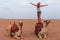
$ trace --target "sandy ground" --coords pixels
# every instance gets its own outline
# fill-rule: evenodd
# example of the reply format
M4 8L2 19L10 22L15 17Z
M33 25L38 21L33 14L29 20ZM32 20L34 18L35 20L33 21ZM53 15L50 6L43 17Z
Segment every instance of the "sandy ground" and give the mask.
M20 20L23 21L24 25L23 23L23 30L22 28L24 38L21 40L60 40L60 20L51 20L51 22L48 27L48 32L47 30L48 34L48 38L44 39L39 39L35 36L34 31L35 24L37 21L38 20L34 20L30 19L32 20ZM10 22L13 22L13 20L9 20L0 19L0 40L17 40L8 36L7 37L7 33L6 30ZM19 20L14 20L16 22L21 21Z

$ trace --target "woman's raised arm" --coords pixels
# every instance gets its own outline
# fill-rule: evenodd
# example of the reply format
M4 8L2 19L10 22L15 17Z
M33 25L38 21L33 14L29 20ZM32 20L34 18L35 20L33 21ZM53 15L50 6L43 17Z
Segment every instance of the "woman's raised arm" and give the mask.
M48 6L48 4L44 4L46 5L40 5L40 7Z
M36 5L30 2L30 4L34 5L35 7Z

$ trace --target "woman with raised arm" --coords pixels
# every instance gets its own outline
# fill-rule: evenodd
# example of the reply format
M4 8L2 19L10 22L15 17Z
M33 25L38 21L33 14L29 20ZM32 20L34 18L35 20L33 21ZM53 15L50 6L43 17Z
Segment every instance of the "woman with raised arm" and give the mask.
M36 5L30 2L30 4L31 4L35 6L36 6L37 10L37 11L38 23L41 22L41 12L40 7L48 6L48 4L43 5L42 6L40 2L36 3L38 4Z

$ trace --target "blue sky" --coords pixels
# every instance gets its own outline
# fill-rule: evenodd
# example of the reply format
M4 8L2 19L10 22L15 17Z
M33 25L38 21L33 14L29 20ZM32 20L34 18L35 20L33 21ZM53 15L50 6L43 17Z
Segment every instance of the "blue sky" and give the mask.
M32 5L28 3L31 2L35 4L38 2L41 2L41 4L48 4L48 6L46 7L42 7L41 9L42 13L42 17L41 15L42 19L60 19L60 7L59 3L60 5L60 0L0 0L0 18L9 19L36 19L37 17L37 12L36 7L35 7Z

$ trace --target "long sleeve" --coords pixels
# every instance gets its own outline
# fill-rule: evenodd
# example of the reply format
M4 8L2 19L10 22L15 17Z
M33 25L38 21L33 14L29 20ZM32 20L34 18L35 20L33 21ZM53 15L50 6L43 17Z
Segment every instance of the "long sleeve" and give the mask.
M48 4L44 4L46 5L40 5L40 7L48 6Z
M30 4L34 5L35 7L36 5L30 2Z

